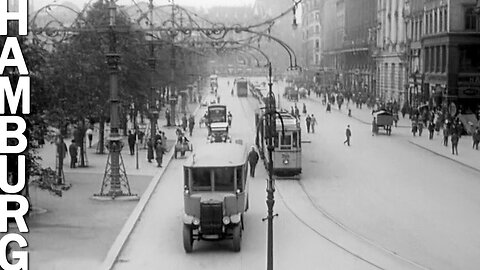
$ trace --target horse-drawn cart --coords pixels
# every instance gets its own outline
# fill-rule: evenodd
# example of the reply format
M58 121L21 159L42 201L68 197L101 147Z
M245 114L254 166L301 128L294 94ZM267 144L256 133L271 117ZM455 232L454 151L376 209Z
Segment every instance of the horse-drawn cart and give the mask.
M392 126L394 121L394 119L393 115L390 111L384 110L380 110L373 113L373 114L375 118L375 122L376 126L375 133L378 133L379 130L382 126L385 131L387 135L391 135Z

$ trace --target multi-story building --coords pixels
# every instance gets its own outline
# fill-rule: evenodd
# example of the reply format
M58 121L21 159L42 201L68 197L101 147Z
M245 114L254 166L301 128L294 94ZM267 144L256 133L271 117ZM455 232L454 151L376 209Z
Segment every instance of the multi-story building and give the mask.
M316 69L317 71L320 66L321 56L320 50L321 52L321 29L320 18L321 6L320 0L307 0L302 2L302 41L303 66L309 69Z
M450 108L451 114L460 109L463 113L478 112L480 107L480 18L475 8L478 4L476 0L458 0L454 1L438 0L425 0L423 19L424 27L422 31L423 56L424 64L423 68L424 74L424 88L432 105Z
M375 27L376 21L375 17L376 11L376 0L339 0L337 3L337 17L339 22L337 34L337 38L340 37L339 43L343 41L337 54L340 60L340 69L342 73L344 89L347 91L360 92L366 95L374 96L376 82L375 77L375 64L371 56L371 38L369 30Z
M410 107L415 108L422 104L426 103L428 100L428 93L423 86L424 84L424 75L423 71L424 65L422 47L422 42L424 23L424 8L425 0L416 0L410 2L406 0L404 7L404 17L406 25L407 43L406 54L408 62L406 73L408 75L407 94L407 102Z
M336 52L337 47L338 49L337 40L337 15L336 11L337 5L337 0L322 0L322 7L320 16L321 24L321 54L320 84L323 88L337 84L339 74L337 73Z
M354 92L373 93L375 88L374 66L375 64L371 57L370 43L371 39L370 30L376 25L376 0L325 0L322 4L322 9L321 20L323 28L322 37L322 79L330 85L334 84L341 90Z
M377 88L376 86L377 96L384 101L395 101L402 105L408 99L407 82L407 68L408 58L406 52L407 43L406 36L406 29L404 12L405 0L378 0L377 7L377 18L378 22L377 33L377 49L374 55L376 63Z

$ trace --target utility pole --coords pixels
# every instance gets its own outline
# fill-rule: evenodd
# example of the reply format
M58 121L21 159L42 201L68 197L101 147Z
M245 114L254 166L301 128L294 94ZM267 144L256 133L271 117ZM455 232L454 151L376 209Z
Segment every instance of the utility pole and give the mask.
M171 50L170 67L171 71L170 78L170 97L169 99L171 108L170 111L171 122L175 127L176 125L176 113L177 95L176 90L174 84L175 79L176 53L174 44L176 33L173 29L170 34ZM172 0L171 11L171 20L172 28L176 27L175 26L175 5L174 0Z
M149 108L151 128L150 134L151 136L151 142L154 146L155 142L156 131L157 127L156 126L159 113L156 106L155 91L154 82L156 62L155 55L153 40L153 0L149 0L149 10L150 14L149 19L151 35L152 35L151 39L150 48L150 57L148 60L148 64L150 68L150 103Z
M275 100L274 95L272 89L273 84L272 81L272 68L270 60L268 63L269 75L269 80L268 84L269 88L269 95L268 102L266 105L266 113L267 127L269 131L268 142L267 148L269 157L268 170L269 177L267 181L267 201L266 199L267 208L267 270L273 270L273 220L276 215L273 214L273 209L275 201L274 196L275 189L273 175L273 152L274 150L273 139L276 133L275 104Z
M110 0L108 8L109 14L109 32L110 38L109 51L106 55L106 59L109 70L110 109L110 134L108 140L108 148L109 152L103 180L100 193L93 196L96 198L102 198L109 197L113 199L127 196L138 200L137 196L131 193L125 168L121 154L123 146L122 138L119 133L119 109L120 103L118 93L118 74L119 70L120 56L117 52L116 47L116 35L115 31L116 23L116 7L115 0Z

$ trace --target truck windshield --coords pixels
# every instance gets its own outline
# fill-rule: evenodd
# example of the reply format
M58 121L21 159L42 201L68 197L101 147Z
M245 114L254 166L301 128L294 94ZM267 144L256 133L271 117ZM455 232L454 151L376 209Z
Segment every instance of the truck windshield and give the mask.
M232 167L222 167L220 168L215 168L214 171L215 191L234 191L234 168Z
M220 167L216 168L192 168L192 191L230 191L234 191L234 185L235 181L234 174L235 167ZM214 183L214 189L212 190L212 179Z
M211 123L222 122L226 122L226 108L222 107L212 107L208 108L208 115Z

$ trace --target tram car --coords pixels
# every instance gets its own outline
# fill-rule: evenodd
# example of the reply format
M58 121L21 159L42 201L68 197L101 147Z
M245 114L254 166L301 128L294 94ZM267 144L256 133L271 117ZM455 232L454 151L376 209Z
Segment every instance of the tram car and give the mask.
M184 206L183 229L183 243L186 253L192 252L194 241L232 239L232 247L235 252L240 251L242 234L244 227L244 214L248 208L248 184L247 167L248 153L246 147L240 142L226 144L222 143L200 145L194 154L189 158L184 166Z
M273 157L273 174L279 176L295 176L301 174L302 169L301 158L301 130L299 120L288 112L280 112L283 122L283 132L282 129L282 121L276 116L275 131L273 138L274 150L272 155ZM256 114L257 132L256 144L264 161L266 167L268 168L269 159L268 146L268 132L265 117L261 114Z
M235 80L237 95L239 97L247 97L248 95L248 88L249 90L248 81L244 78L240 78Z

